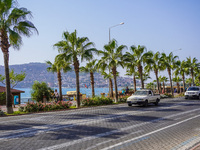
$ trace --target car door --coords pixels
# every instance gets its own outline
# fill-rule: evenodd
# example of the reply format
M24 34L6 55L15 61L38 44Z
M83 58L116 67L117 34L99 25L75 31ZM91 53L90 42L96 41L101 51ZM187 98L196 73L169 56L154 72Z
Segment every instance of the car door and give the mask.
M149 102L152 102L153 100L152 92L150 90L149 92L149 96L148 94L149 100Z

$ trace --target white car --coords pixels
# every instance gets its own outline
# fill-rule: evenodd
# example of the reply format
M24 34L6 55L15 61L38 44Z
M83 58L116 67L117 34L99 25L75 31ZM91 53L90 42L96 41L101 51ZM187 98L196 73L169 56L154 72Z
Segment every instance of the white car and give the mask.
M196 98L200 99L200 87L196 86L192 86L190 87L189 87L185 93L185 99L192 98Z
M160 100L160 94L154 94L152 90L143 89L141 90L136 91L133 95L127 98L128 107L129 106L133 106L131 105L136 104L146 106L150 103L152 103L156 105L158 105L158 104Z

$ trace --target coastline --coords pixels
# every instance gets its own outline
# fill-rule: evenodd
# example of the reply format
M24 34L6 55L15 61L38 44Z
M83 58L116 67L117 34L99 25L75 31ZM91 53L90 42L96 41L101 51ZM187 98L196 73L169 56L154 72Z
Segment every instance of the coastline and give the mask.
M22 104L26 102L28 102L29 99L31 99L31 88L15 88L19 90L25 91L25 93L21 93L21 102ZM95 88L95 95L97 96L101 96L101 93L103 93L107 94L109 92L109 88ZM80 92L83 94L86 94L87 97L90 97L92 94L92 89L90 88L80 88ZM76 88L67 88L63 87L62 90L63 95L67 94L68 91L76 91ZM59 88L55 87L52 87L52 91L53 90L57 89L59 93ZM122 87L119 87L118 90L119 91L123 89Z

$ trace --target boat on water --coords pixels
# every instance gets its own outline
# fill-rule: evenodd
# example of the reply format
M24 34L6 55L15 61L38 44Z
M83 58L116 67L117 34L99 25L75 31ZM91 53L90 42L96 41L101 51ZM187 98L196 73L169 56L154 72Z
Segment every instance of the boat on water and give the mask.
M63 96L63 100L70 100L71 101L76 100L77 93L75 92L77 91L66 91L68 92L64 95ZM85 98L86 98L86 94L79 93L80 98L81 100Z

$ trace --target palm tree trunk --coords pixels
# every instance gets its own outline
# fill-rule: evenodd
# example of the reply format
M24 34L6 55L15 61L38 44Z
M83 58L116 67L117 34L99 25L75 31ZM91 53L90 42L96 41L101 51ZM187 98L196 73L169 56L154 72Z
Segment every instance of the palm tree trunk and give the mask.
M163 94L165 93L165 83L163 81L163 89L164 93Z
M95 97L94 84L94 77L93 72L90 72L90 76L92 89L92 97Z
M144 89L144 84L143 77L142 66L140 65L139 64L138 69L140 75L141 85L142 89Z
M9 71L9 67L8 63L9 55L8 53L4 53L4 63L5 69L6 83L6 101L7 113L9 114L13 113L12 102L11 93L10 88L10 84Z
M199 81L200 84L200 77L198 77Z
M74 63L75 72L76 76L76 94L77 108L80 108L80 93L79 80L79 63L77 57Z
M172 96L174 96L174 93L172 84L171 73L171 69L169 68L167 68L170 81L171 91Z
M137 89L136 88L136 79L134 74L133 78L134 86L134 91L135 93Z
M194 76L193 69L191 69L192 82L192 83L194 87Z
M160 89L159 93L161 93L161 82L159 82L159 89Z
M183 92L185 92L185 78L184 73L182 77L183 81Z
M61 74L60 69L57 73L58 82L59 86L59 99L61 102L62 98L62 80L61 82L62 78L61 80Z
M112 80L113 79L109 78L110 90L110 97L113 98L113 87Z
M112 70L114 79L115 93L115 102L118 102L118 95L117 82L117 77L116 72L117 74L116 67L113 67Z
M177 84L177 93L180 93L180 89L178 81Z
M160 94L161 92L160 88L161 90L160 86L161 87L159 84L158 74L158 70L154 70L154 72L156 76L157 86L157 88L158 90Z
M9 70L9 49L10 45L8 41L8 37L6 31L2 29L0 32L1 32L0 35L1 35L0 40L1 38L0 44L1 42L0 46L3 53L4 59L4 65L6 80L6 101L7 113L9 114L13 113L12 102L11 94L10 85Z

